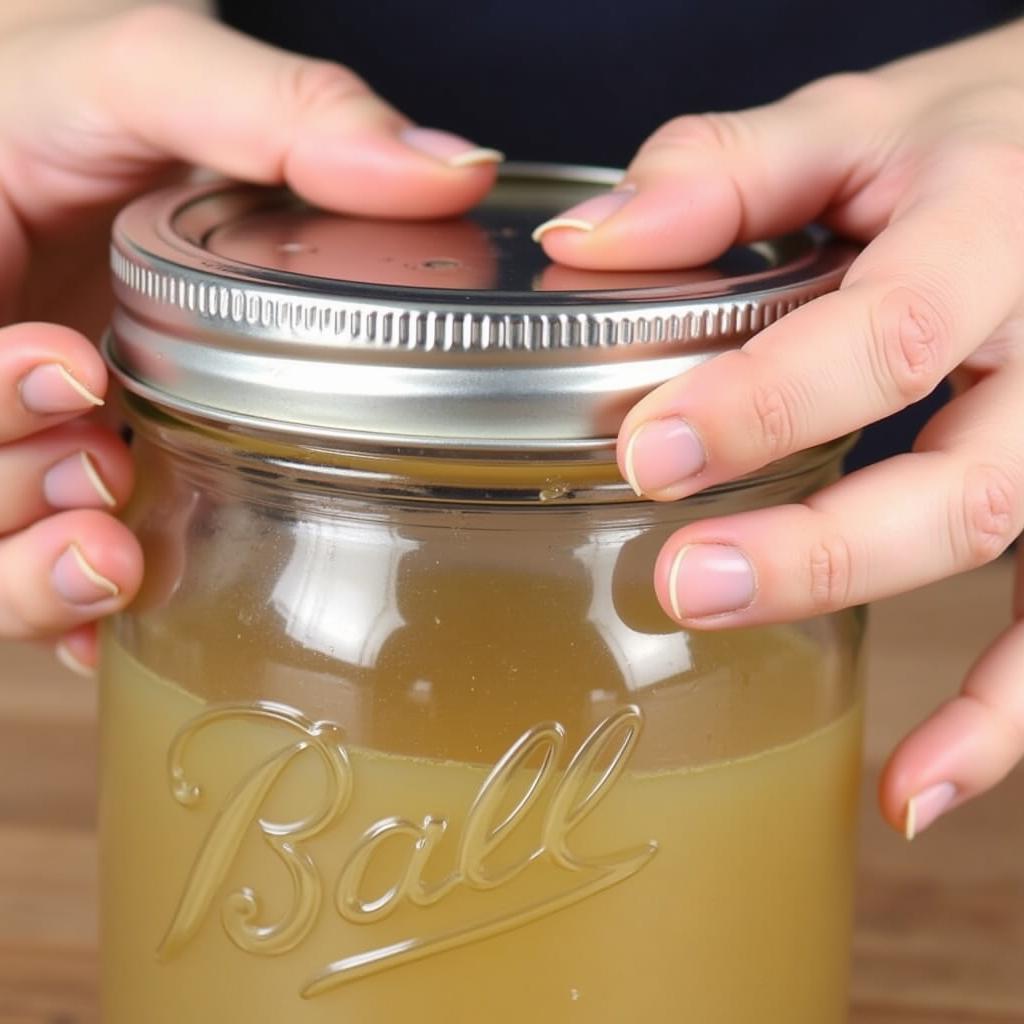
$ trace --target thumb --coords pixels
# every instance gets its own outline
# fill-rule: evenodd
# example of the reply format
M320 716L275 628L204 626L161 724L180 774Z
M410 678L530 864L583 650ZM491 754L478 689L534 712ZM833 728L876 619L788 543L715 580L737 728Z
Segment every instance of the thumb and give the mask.
M286 183L311 202L340 210L375 216L430 217L449 215L473 204L490 188L501 154L444 132L412 126L406 118L373 93L356 74L336 64L297 56L254 40L203 17L172 6L147 7L65 32L44 57L33 51L29 61L8 61L0 73L0 96L14 97L0 113L0 131L19 151L31 155L13 184L5 182L18 208L43 217L52 191L63 203L87 205L120 198L169 160L180 160L254 183Z
M867 76L843 75L817 82L776 103L738 113L685 116L668 122L643 143L621 186L587 201L541 225L533 236L554 260L587 269L668 269L702 264L720 255L735 242L763 238L801 226L844 200L866 180L868 170L883 153L884 117L879 111L893 106L878 103L883 84ZM856 124L871 125L870 131L856 130Z

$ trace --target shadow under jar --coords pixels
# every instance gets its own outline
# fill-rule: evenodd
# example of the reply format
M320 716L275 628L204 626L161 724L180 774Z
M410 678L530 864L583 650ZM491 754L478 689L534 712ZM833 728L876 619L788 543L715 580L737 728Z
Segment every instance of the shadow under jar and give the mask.
M105 347L134 429L139 487L127 517L146 549L147 579L137 602L105 628L102 680L102 943L104 1019L108 1024L393 1022L644 1024L837 1024L844 1021L862 707L857 667L863 616L856 610L791 625L706 633L681 631L657 606L651 580L656 551L674 529L694 519L801 499L837 477L843 444L812 450L743 480L672 505L639 501L617 475L612 438L626 408L649 388L744 340L759 326L837 285L852 251L814 231L730 251L714 266L673 274L588 274L549 266L529 240L530 227L616 180L609 171L511 166L485 204L458 221L422 224L360 221L310 209L283 192L219 184L161 192L129 206L116 225L113 262L120 306Z

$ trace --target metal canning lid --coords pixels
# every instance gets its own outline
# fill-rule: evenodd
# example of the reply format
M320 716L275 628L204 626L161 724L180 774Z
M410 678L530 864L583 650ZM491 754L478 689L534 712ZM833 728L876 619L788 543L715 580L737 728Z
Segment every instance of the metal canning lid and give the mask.
M123 210L114 228L112 263L118 306L105 345L107 360L129 390L179 412L241 427L370 444L492 449L604 447L610 444L628 407L651 388L746 338L793 308L837 287L856 249L813 228L776 239L735 247L707 267L665 273L585 272L551 264L530 236L537 224L619 181L619 172L594 168L508 164L489 198L461 219L430 222L367 220L312 209L284 190L223 183L173 188L142 197Z

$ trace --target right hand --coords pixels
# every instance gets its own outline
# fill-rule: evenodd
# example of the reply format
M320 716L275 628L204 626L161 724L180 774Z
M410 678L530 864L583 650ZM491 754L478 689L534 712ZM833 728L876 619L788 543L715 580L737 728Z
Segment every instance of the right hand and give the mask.
M286 184L313 203L341 211L378 216L421 218L451 215L474 204L491 188L500 155L446 133L414 127L346 68L282 52L175 7L157 6L109 18L25 27L0 38L0 638L60 639L64 658L88 670L96 661L94 621L129 604L141 581L143 555L135 538L113 515L129 495L133 481L129 453L113 431L82 418L100 404L107 387L107 371L89 338L109 315L109 292L105 286L108 223L117 207L183 166L198 165L249 182Z

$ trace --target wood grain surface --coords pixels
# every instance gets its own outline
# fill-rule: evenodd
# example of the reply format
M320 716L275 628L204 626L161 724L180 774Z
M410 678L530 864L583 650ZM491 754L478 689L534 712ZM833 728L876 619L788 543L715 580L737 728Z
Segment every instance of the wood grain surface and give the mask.
M875 607L869 644L869 716L851 1024L1006 1024L1024 1021L1024 773L1017 772L993 794L956 813L910 846L882 825L873 801L878 772L888 750L905 729L954 689L977 652L1007 621L1012 566L1004 562ZM0 1024L85 1024L99 1021L96 990L95 695L93 686L58 669L44 650L0 643Z

